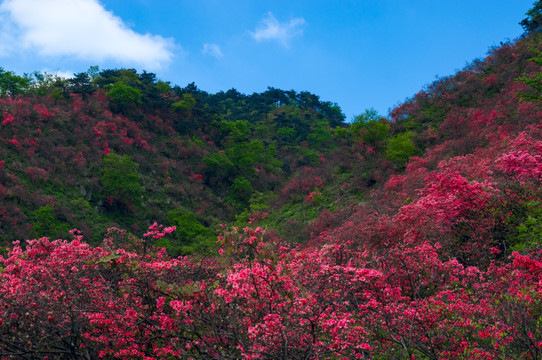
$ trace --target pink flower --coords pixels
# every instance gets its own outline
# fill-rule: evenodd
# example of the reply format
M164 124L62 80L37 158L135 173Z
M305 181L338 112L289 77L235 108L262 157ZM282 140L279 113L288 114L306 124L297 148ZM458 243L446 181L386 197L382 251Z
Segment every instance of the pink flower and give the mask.
M496 254L494 255L501 253L501 251L496 247L491 247L490 250L491 254Z
M14 116L6 112L4 112L4 120L2 121L2 125L6 125L10 124L14 122Z
M10 139L9 142L10 143L15 146L18 147L20 147L20 143L15 139Z

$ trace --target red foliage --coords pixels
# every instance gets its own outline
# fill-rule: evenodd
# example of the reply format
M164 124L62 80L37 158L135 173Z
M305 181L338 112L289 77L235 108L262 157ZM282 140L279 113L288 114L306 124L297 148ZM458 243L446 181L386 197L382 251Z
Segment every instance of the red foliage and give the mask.
M4 120L2 121L2 125L6 126L14 122L14 116L6 112L4 112Z
M45 106L38 104L37 103L34 107L35 110L41 115L42 119L47 120L48 120L51 118L52 114L53 113L49 112Z
M22 148L18 140L15 139L11 139L7 141L9 142L9 143L15 147L15 148L20 149Z
M281 192L284 197L294 197L298 194L305 194L309 192L314 189L318 188L324 185L324 183L321 177L318 169L308 167L304 167L300 169L299 173L290 180L284 187Z
M112 229L101 247L93 248L84 243L76 230L72 241L40 239L27 242L25 250L17 242L5 257L1 259L0 294L4 305L0 309L0 331L13 335L0 342L0 349L4 359L20 356L23 347L27 356L60 358L67 352L81 358L160 359L169 357L240 358L320 358L327 357L370 358L374 355L404 358L514 358L520 356L539 357L542 332L536 321L542 294L542 257L538 252L527 255L514 254L511 264L493 263L486 271L462 265L454 259L440 260L438 245L397 243L386 254L370 251L352 251L339 244L303 249L292 249L265 237L262 229L247 229L226 231L219 238L222 256L215 261L185 258L171 259L161 250L142 251L145 241L130 237L123 231ZM158 239L173 230L153 224L146 235ZM128 247L115 248L120 242Z
M512 143L512 150L501 156L497 160L500 169L516 178L524 180L528 179L533 180L540 180L542 177L542 141L535 140L525 132L521 132Z
M41 168L32 167L25 169L25 174L33 181L38 181L36 180L42 181L46 181L48 178L48 174L46 170Z

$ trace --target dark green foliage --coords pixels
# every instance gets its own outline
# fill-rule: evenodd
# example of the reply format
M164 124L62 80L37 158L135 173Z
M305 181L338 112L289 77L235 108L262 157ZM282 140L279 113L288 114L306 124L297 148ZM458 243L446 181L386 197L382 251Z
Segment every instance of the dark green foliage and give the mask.
M529 87L530 91L526 92L522 92L520 96L524 100L531 101L535 101L540 102L542 95L542 73L539 73L535 75L525 75L517 79L518 81L523 83Z
M252 133L249 123L245 120L227 121L221 120L223 121L215 121L213 124L220 130L220 134L218 139L222 142L232 143L236 143L246 141Z
M139 207L142 205L141 196L144 192L140 182L140 177L138 171L138 164L133 161L129 155L120 155L112 152L103 157L103 168L100 179L102 185L106 196L106 202L111 208L122 212L131 211L135 211L135 207Z
M320 155L317 150L316 150L309 148L304 147L300 147L298 150L299 153L298 164L304 166L315 166L319 163Z
M228 154L234 165L240 172L249 174L254 172L254 167L258 164L265 165L270 159L271 154L268 151L263 141L259 139L253 139L251 140L235 144L227 148L226 153Z
M203 162L206 167L206 177L208 182L213 186L218 186L223 183L227 182L234 173L234 165L225 153L221 151L212 154L204 158Z
M542 0L534 1L533 7L526 13L527 17L520 22L520 24L523 28L526 34L530 34L531 33L540 31L542 28Z
M234 181L231 187L232 197L235 202L242 207L247 204L251 197L253 190L251 183L246 178L242 177L237 177Z
M325 119L327 119L331 127L335 127L339 126L344 125L345 116L342 111L338 104L329 102L322 102L319 106L319 111Z
M21 94L29 90L31 84L31 80L29 76L24 76L22 77L17 75L11 71L6 71L0 66L0 96L4 96L8 95L13 96Z
M307 140L311 147L317 148L321 148L323 147L327 148L331 147L332 139L332 133L328 121L324 120L320 120L313 128L310 134L307 136Z
M542 72L538 71L533 72L535 73L525 73L520 77L515 80L524 84L529 87L529 91L524 91L520 93L520 96L523 100L540 102L542 98ZM542 66L542 51L534 47L531 49L536 55L528 60L537 65L538 67Z
M110 69L101 71L94 81L99 87L104 88L108 85L112 85L118 82L121 82L126 85L137 88L141 87L141 82L140 77L135 69ZM144 72L144 73L140 75L144 77L148 80L153 80L156 75Z
M277 130L277 134L279 138L279 139L286 143L290 143L294 141L295 139L296 132L293 128L289 127L281 127Z
M379 115L375 109L367 109L365 112L355 117L351 125L347 128L338 128L335 132L336 137L356 143L362 143L372 148L377 151L381 151L390 133L390 121Z
M86 73L79 73L74 75L74 77L68 80L70 87L71 92L84 95L85 96L89 95L95 91L95 87L89 74L85 72Z

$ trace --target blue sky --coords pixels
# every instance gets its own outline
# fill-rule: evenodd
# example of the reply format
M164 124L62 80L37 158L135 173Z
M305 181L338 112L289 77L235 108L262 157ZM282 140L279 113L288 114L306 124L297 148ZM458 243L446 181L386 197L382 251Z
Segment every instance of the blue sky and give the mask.
M309 91L319 95L321 100L336 102L347 116L347 120L371 107L383 115L439 76L449 76L475 59L485 56L489 48L519 37L523 31L519 23L535 0L308 0L270 1L250 0L1 0L0 5L0 66L19 74L37 71L57 72L67 74L86 71L90 66L97 65L102 69L129 67L156 73L159 79L183 86L193 81L202 90L213 92L234 88L243 93L262 92L269 86L286 90Z

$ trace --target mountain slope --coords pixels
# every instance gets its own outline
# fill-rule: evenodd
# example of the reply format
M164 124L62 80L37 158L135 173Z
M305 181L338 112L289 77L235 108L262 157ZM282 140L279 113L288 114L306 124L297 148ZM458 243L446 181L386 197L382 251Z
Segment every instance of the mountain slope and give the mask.
M193 251L190 244L212 239L219 223L233 220L235 215L245 210L252 195L270 193L279 187L297 167L316 165L320 156L333 148L332 129L342 123L344 117L336 105L321 101L313 94L271 89L264 93L245 96L233 90L212 95L202 91L191 85L183 89L158 81L148 73L138 74L133 70L105 70L91 80L89 74L80 74L68 81L62 79L34 81L24 94L0 98L0 112L3 116L0 149L0 193L5 207L0 213L0 235L7 241L39 236L45 233L52 237L66 236L68 230L77 226L88 238L100 239L108 226L121 226L135 231L147 227L154 220L191 229L177 238L172 251Z

